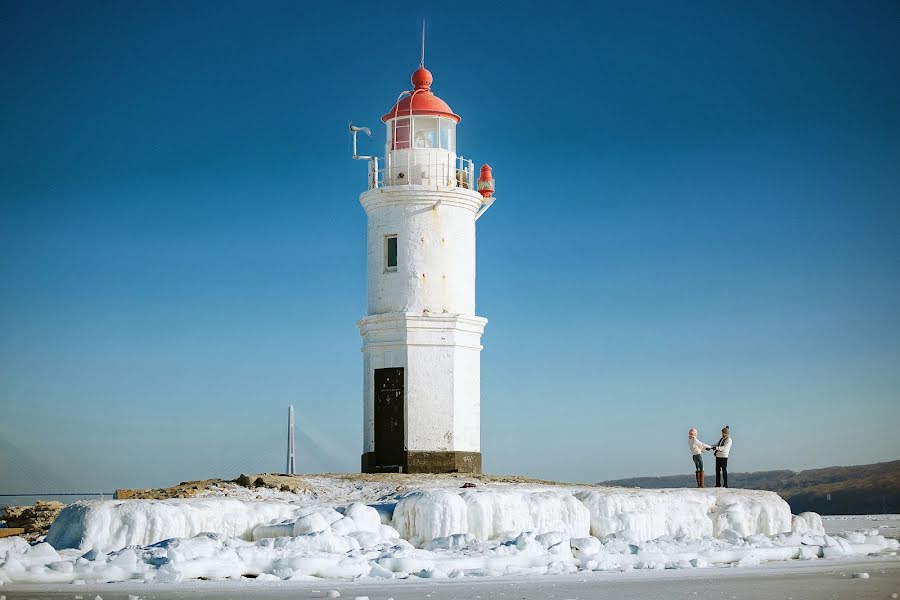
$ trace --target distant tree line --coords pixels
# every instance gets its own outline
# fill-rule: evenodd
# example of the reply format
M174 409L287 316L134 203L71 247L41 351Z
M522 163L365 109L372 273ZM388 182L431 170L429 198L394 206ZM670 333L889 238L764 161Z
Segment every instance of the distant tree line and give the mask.
M769 490L779 493L789 504L794 514L807 511L834 515L900 513L900 460L888 462L846 467L831 467L797 472L784 470L740 473L729 473L730 487ZM695 487L696 483L691 474L659 477L642 477L601 482L607 485L648 488Z

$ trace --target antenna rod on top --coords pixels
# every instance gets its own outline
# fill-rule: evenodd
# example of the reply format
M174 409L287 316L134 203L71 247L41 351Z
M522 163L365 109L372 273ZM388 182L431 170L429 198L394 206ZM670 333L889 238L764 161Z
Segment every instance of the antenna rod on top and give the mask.
M424 68L425 48L425 21L423 18L422 29L421 54L420 68Z

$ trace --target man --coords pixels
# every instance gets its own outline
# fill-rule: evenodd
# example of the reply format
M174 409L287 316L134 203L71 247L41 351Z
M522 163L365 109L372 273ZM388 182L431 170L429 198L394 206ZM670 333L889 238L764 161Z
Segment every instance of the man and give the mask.
M730 438L729 427L727 424L722 430L722 436L717 444L714 448L714 454L716 458L716 487L728 487L727 480L727 463L730 450L732 446L732 439Z

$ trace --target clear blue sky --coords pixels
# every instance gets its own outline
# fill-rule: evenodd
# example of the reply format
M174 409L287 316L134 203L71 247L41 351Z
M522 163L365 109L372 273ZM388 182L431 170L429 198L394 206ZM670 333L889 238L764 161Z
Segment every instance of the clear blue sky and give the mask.
M365 164L349 160L347 120L374 127L376 152L383 148L380 115L389 109L418 63L419 21L428 20L427 65L435 75L434 90L460 115L459 152L494 167L499 200L478 224L478 314L489 318L482 357L482 440L485 470L581 481L691 471L684 437L692 425L710 442L725 423L732 425L734 471L863 463L900 458L900 6L897 2L641 3L412 3L412 9L369 2L2 2L0 11L0 443L15 487L58 483L91 489L166 484L190 478L282 469L286 405L296 403L302 430L300 467L305 470L356 470L361 450L361 342L354 322L365 313L365 215L357 200L366 183Z

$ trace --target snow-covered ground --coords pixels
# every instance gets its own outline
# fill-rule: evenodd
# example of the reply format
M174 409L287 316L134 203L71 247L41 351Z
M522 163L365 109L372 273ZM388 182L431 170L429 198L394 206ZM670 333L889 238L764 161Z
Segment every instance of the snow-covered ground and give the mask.
M138 582L81 585L55 584L13 584L0 589L6 600L54 600L78 598L93 600L98 596L103 600L220 600L226 598L264 598L274 600L302 600L335 597L344 599L393 600L666 600L678 599L697 600L821 600L825 599L884 600L900 594L900 560L850 558L770 563L750 569L720 568L697 571L671 570L638 570L627 572L581 572L573 574L536 577L503 576L490 578L378 580L258 582L254 580L185 582L176 586Z
M774 493L750 490L698 489L645 490L641 489L489 482L462 489L458 478L366 479L334 477L307 477L310 490L299 494L225 485L192 499L77 502L63 510L43 543L30 545L20 538L0 539L0 593L22 584L171 583L200 579L228 579L260 585L332 581L376 582L437 580L442 581L537 575L597 576L594 572L629 573L637 571L678 570L695 573L704 567L751 567L772 561L828 559L874 556L895 560L899 542L883 535L875 526L891 519L846 521L864 526L827 535L822 519L812 512L792 517L788 505Z

